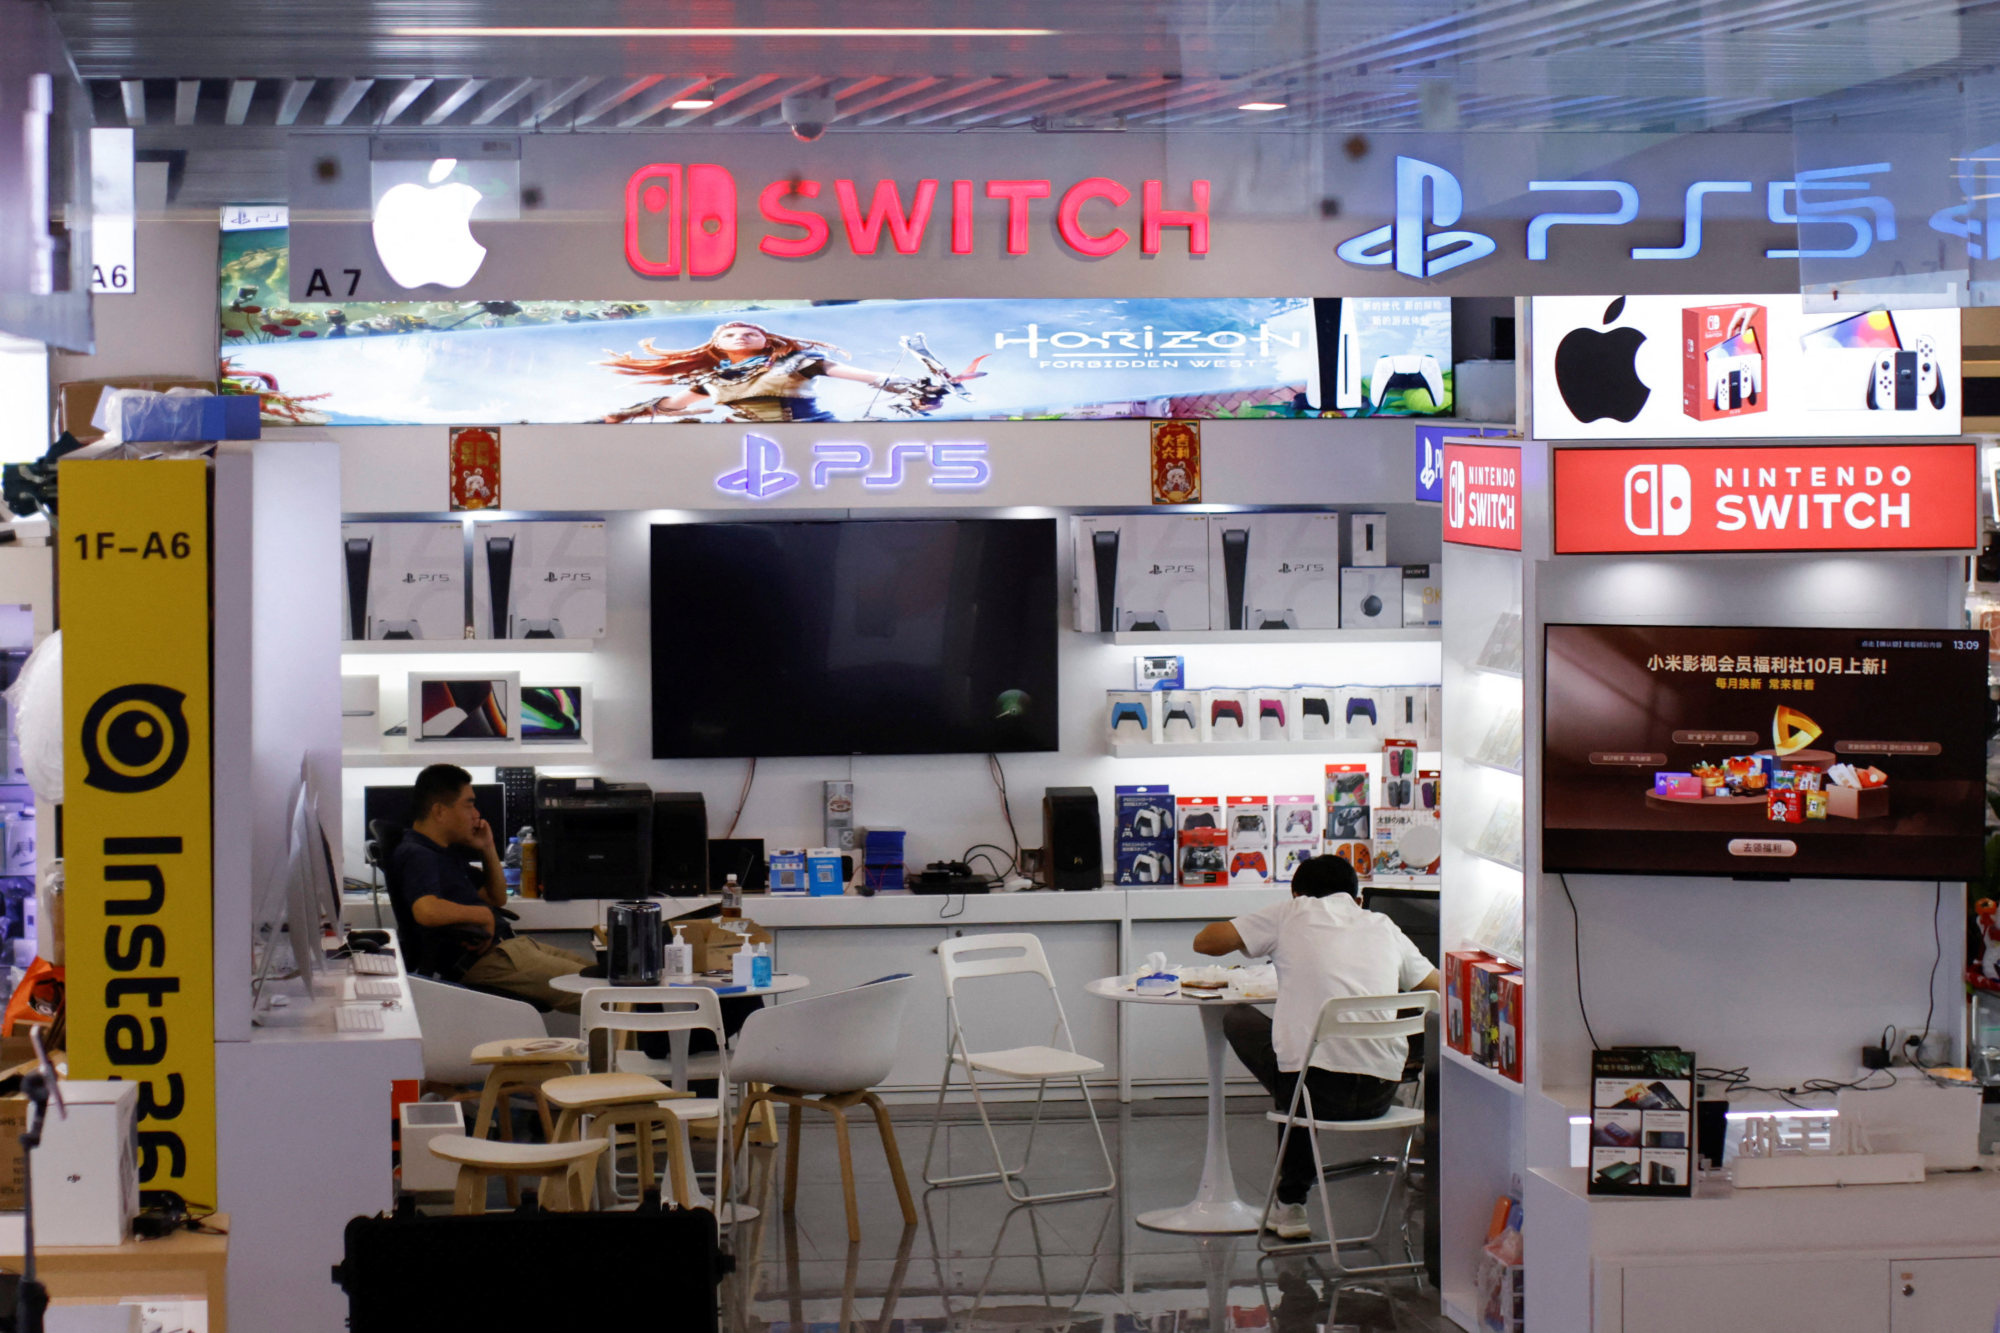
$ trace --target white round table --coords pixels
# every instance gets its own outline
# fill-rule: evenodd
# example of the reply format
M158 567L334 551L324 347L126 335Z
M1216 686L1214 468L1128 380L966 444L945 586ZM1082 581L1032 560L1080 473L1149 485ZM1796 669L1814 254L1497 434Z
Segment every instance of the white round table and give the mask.
M811 981L805 974L774 974L769 986L738 986L723 978L698 975L664 975L658 985L663 987L706 988L731 997L757 997L794 992L809 987ZM605 978L566 974L549 979L551 989L580 995L596 989L641 990L647 988L615 986ZM684 1030L669 1033L672 1065L671 1085L678 1090L686 1090L689 1034ZM732 1201L723 1203L717 1211L718 1222L725 1225L753 1220L759 1211L751 1205ZM698 1207L710 1204L697 1182L693 1182L695 1196L691 1203ZM718 1128L718 1142L727 1141L728 1127Z
M1253 998L1225 992L1213 998L1199 999L1186 995L1143 995L1129 988L1127 977L1116 976L1090 981L1085 988L1091 995L1121 1003L1165 1005L1199 1008L1206 1051L1208 1074L1206 1144L1200 1184L1194 1199L1183 1206L1140 1214L1135 1221L1152 1230L1212 1234L1256 1232L1262 1209L1243 1201L1237 1193L1226 1141L1223 1064L1226 1045L1222 1012L1231 1005L1273 1003L1275 997Z

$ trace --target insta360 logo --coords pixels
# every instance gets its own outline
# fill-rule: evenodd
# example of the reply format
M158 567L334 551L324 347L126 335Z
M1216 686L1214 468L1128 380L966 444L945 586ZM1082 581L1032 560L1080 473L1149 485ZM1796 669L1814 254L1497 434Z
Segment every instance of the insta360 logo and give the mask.
M1642 536L1678 536L1687 533L1692 523L1691 477L1687 468L1677 463L1636 465L1628 470L1625 477L1625 524L1632 534Z
M83 720L81 742L86 767L85 782L98 789L119 794L141 793L161 786L173 778L185 760L189 744L188 728L182 709L185 696L179 691L155 684L132 684L108 690L92 704Z

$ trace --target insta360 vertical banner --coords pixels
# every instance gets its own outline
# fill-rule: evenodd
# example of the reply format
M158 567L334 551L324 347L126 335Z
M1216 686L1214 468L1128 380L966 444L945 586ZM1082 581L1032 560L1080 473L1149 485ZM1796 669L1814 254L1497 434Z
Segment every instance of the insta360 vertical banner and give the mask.
M139 1084L138 1157L142 1188L177 1192L192 1206L216 1203L212 910L208 474L202 461L81 461L62 464L61 610L64 635L65 812L68 1052L71 1075L84 1079L127 1079Z

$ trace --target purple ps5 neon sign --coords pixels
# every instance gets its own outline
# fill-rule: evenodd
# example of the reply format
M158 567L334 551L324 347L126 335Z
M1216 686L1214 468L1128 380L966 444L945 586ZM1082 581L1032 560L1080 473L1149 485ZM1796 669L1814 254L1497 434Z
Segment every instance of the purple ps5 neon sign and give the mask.
M983 490L992 477L986 442L977 441L895 442L880 449L879 463L877 446L861 441L821 441L810 446L811 460L804 476L788 468L781 443L751 432L744 436L741 466L716 477L717 491L755 501L774 499L806 482L815 491L827 491L839 478L857 478L863 487L876 491L893 491L924 480L932 490L947 492Z

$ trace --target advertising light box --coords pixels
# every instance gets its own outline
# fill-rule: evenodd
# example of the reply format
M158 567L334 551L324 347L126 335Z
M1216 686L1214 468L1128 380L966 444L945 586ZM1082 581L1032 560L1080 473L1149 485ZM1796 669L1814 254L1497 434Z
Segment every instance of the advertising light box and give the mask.
M1807 314L1796 296L1537 297L1531 304L1535 432L1543 439L1696 439L1951 436L1961 427L1959 313L1956 308Z
M1982 631L1583 625L1547 626L1543 771L1543 861L1549 871L1961 880L1983 873L1987 635Z
M1969 443L1673 448L1567 448L1554 451L1554 549L1557 554L1971 549L1979 543L1977 447Z
M1443 534L1446 542L1516 551L1522 550L1520 466L1522 451L1518 445L1483 445L1452 441L1444 443L1442 459L1444 495Z

